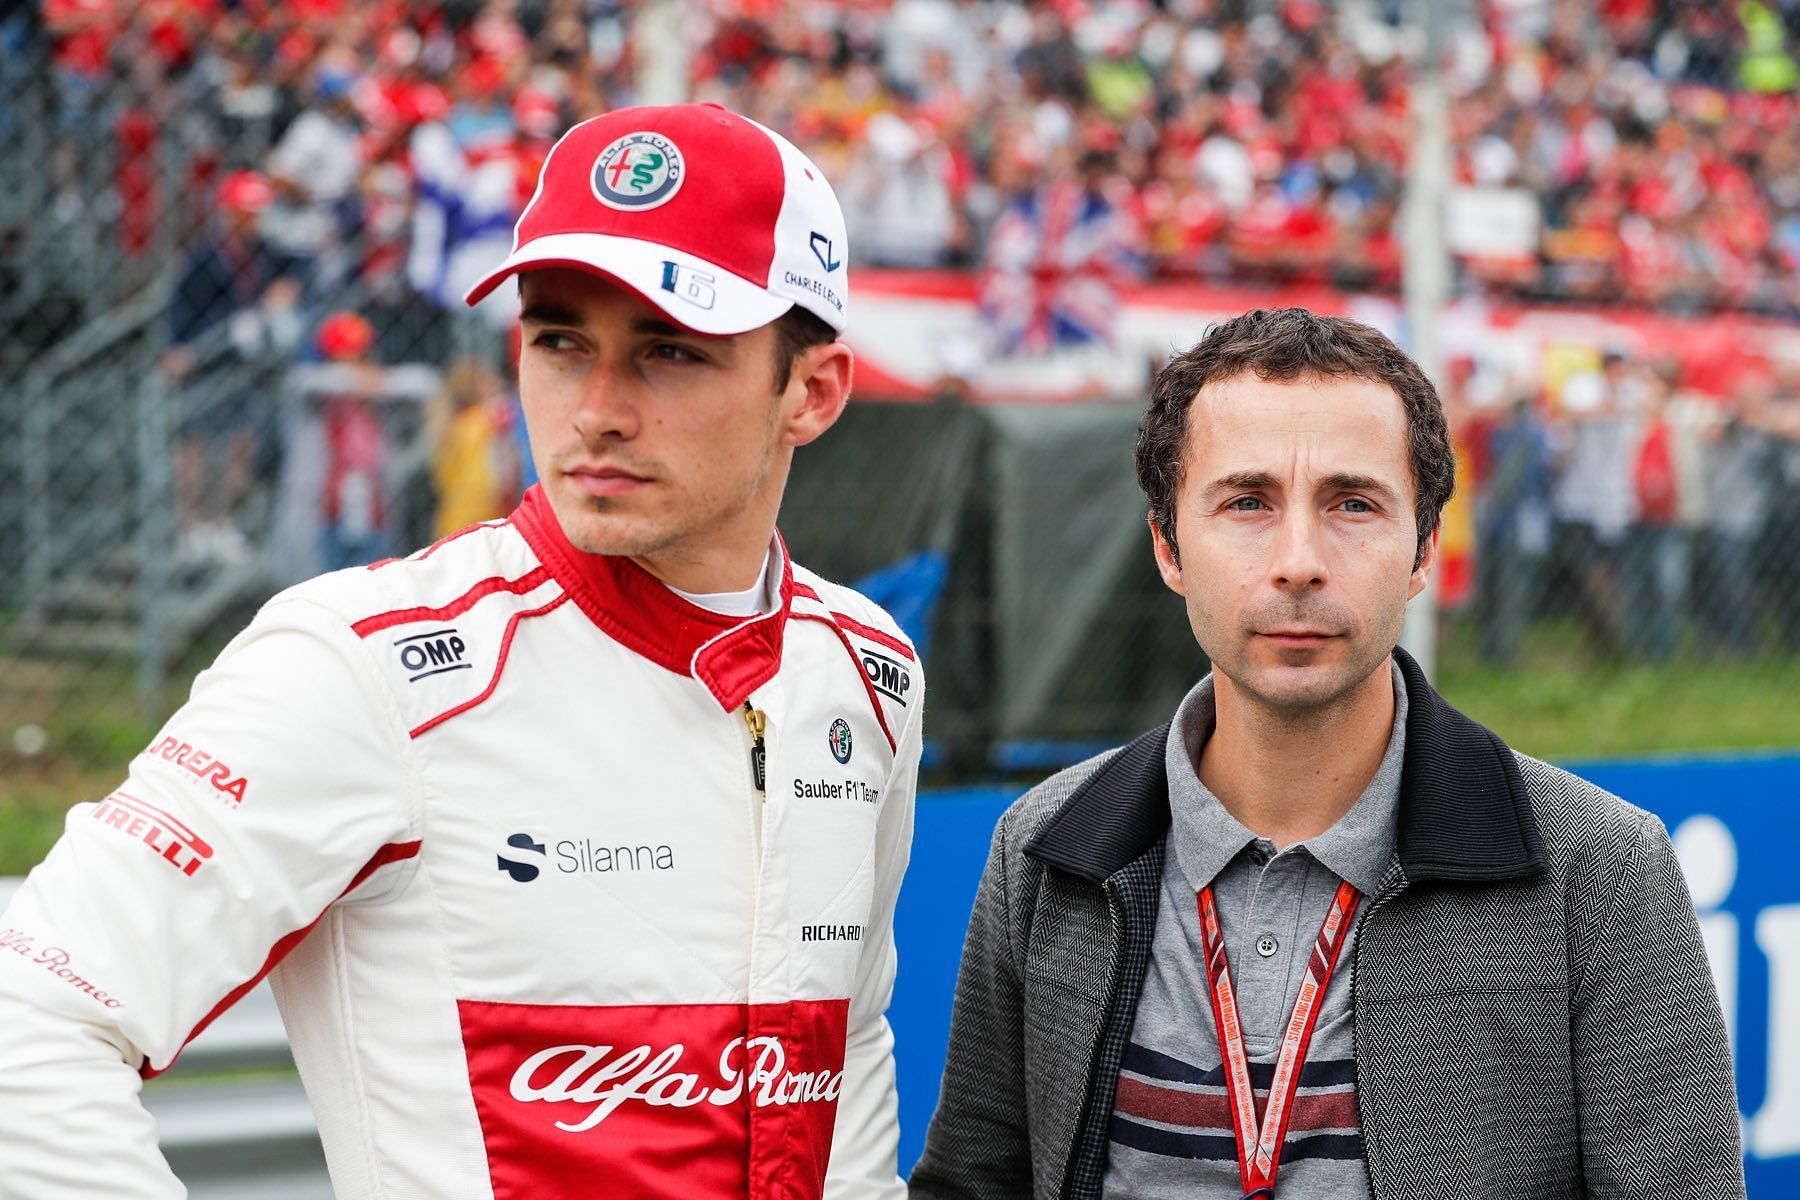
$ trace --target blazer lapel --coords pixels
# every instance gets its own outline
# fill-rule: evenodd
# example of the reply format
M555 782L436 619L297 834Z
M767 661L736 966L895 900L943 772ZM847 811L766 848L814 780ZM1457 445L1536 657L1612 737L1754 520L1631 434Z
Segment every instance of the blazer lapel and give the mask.
M1102 766L1025 847L1027 856L1098 885L1151 848L1166 834L1170 820L1165 756L1169 726L1164 724L1138 737Z
M1408 880L1490 881L1528 877L1545 869L1543 843L1514 754L1499 737L1453 708L1431 687L1415 658L1398 647L1392 652L1408 688L1409 708L1398 820L1398 848ZM1141 735L1105 764L1024 849L1027 856L1076 876L1099 884L1164 837L1170 823L1165 755L1169 729L1166 724Z
M1398 647L1393 653L1408 688L1409 709L1398 818L1398 846L1401 865L1409 882L1428 880L1486 882L1530 877L1547 869L1542 837L1514 754L1499 737L1452 707L1431 687L1417 661Z

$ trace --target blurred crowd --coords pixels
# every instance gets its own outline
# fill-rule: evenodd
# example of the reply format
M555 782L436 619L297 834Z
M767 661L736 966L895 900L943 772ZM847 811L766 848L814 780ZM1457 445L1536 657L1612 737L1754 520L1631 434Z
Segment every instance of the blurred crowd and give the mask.
M1593 367L1569 372L1555 389L1519 393L1461 363L1453 374L1447 404L1460 453L1471 513L1474 585L1468 598L1484 657L1501 664L1518 660L1529 623L1552 613L1575 620L1584 644L1602 654L1662 661L1683 650L1744 659L1774 646L1785 654L1800 653L1800 366L1786 362L1742 375L1725 401L1679 389L1675 365L1609 351Z
M175 486L189 555L227 559L243 553L232 522L258 461L282 456L320 566L381 554L419 535L394 516L396 411L415 409L440 529L503 512L531 474L510 384L459 342L453 318L464 286L502 254L552 140L576 118L666 92L721 102L792 136L837 184L861 265L977 270L994 348L1002 352L1107 338L1119 288L1135 278L1315 282L1350 288L1395 289L1422 5L1398 0L798 0L51 0L0 9L0 141L28 117L21 64L46 63L52 222L100 211L121 260L167 261L175 276L161 376L182 397ZM1455 184L1527 200L1535 218L1526 250L1471 252L1458 261L1460 287L1485 294L1800 314L1800 0L1478 0L1442 6ZM1616 356L1542 397L1456 404L1471 471L1477 608L1488 653L1511 659L1526 623L1555 601L1585 620L1599 645L1672 652L1694 612L1720 650L1750 653L1767 625L1800 648L1800 378L1778 365L1738 383L1728 402L1680 393L1675 373ZM265 394L228 366L261 357L311 368L299 425L275 437ZM454 364L427 386L394 387L380 372L402 363Z
M402 284L438 301L460 276L459 252L484 253L528 195L549 140L578 117L637 100L659 76L694 98L718 100L791 135L838 181L860 262L905 267L982 266L1011 210L1044 225L1042 191L1075 183L1107 221L1106 270L1235 281L1262 275L1392 287L1398 279L1397 221L1410 138L1409 87L1419 50L1418 6L1390 0L1063 0L1031 6L1006 0L738 0L704 5L668 0L299 0L49 0L5 20L9 52L48 50L64 139L54 158L64 210L94 201L77 187L81 139L104 129L118 156L111 183L126 252L144 252L161 205L188 203L198 223L211 187L233 170L254 170L276 191L262 225L275 248L330 281L358 279L389 304ZM1465 280L1534 296L1625 297L1665 304L1800 309L1800 160L1794 0L1485 0L1443 7L1457 183L1528 192L1539 213L1535 251L1469 257ZM153 161L167 137L196 152L178 196L161 196Z

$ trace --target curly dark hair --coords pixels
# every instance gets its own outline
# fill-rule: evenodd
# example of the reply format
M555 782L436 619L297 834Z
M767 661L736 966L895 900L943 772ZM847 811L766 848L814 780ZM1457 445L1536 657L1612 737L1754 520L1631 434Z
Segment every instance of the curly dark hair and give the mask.
M1426 544L1454 490L1455 460L1440 396L1422 369L1383 333L1360 322L1292 307L1279 309L1257 309L1212 327L1200 342L1166 362L1152 381L1148 409L1139 429L1135 449L1136 474L1149 503L1148 516L1178 556L1175 532L1176 495L1181 484L1188 412L1201 388L1250 372L1265 381L1284 382L1315 377L1349 377L1384 384L1397 393L1406 414L1409 461L1416 492L1414 505L1418 539L1414 569L1423 561Z

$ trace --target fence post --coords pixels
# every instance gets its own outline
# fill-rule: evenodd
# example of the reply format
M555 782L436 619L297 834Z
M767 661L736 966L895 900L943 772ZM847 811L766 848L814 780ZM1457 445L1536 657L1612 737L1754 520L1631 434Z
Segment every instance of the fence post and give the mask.
M1403 294L1412 355L1426 375L1441 388L1445 380L1439 323L1450 291L1452 265L1445 239L1444 211L1450 178L1450 123L1447 92L1442 69L1445 15L1441 0L1419 0L1417 7L1424 26L1423 46L1411 92L1412 136L1402 218L1403 250ZM1428 677L1435 675L1437 640L1437 590L1435 574L1407 608L1400 643L1415 657Z
M51 429L54 386L45 382L50 376L33 373L21 396L19 457L23 490L23 528L21 609L29 626L41 621L51 585L50 520L49 468L51 460Z
M169 387L161 372L153 368L136 390L139 494L138 498L136 604L138 614L136 691L142 715L153 720L160 716L161 695L168 670L169 646L168 597L174 548L171 443L169 424Z

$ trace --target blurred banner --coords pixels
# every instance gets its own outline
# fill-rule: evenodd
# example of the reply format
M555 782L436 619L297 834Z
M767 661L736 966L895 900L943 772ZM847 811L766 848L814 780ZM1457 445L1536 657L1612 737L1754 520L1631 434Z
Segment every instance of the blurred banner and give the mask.
M1694 897L1733 1042L1744 1129L1749 1196L1763 1200L1800 1195L1800 877L1792 868L1790 811L1800 795L1800 756L1572 764L1580 775L1659 815L1669 828ZM917 1159L938 1094L962 937L994 823L1018 792L1007 788L981 788L921 796L913 856L895 927L902 960L891 1015L898 1046L903 1172Z
M1002 354L987 336L980 276L956 272L864 270L851 277L858 310L849 339L858 354L858 394L887 399L926 398L947 379L960 380L985 401L1050 403L1095 395L1140 400L1151 369L1199 340L1210 325L1258 307L1298 306L1368 322L1405 346L1410 341L1399 296L1314 285L1231 287L1184 281L1135 284L1119 288L1112 345L1077 342L1028 355ZM1729 310L1699 315L1612 306L1474 300L1454 301L1442 318L1445 359L1478 377L1493 393L1547 387L1554 399L1577 363L1596 370L1606 352L1674 367L1676 389L1720 399L1773 364L1800 365L1800 326ZM1504 235L1493 213L1480 214L1490 238Z

